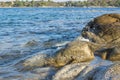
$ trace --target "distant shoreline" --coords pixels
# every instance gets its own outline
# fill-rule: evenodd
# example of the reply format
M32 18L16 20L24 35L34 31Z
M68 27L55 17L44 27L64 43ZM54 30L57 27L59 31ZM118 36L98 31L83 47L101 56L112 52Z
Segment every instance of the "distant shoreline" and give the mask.
M42 6L44 7L40 6L42 7L0 7L1 8L118 8L120 7L112 6L92 6L86 7L88 6L80 7L73 7L75 6L71 7L59 6Z

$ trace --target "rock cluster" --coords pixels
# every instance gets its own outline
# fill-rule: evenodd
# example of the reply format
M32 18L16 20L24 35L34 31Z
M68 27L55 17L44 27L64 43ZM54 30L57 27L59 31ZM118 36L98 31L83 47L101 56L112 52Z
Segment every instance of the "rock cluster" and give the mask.
M76 40L68 44L65 49L59 50L53 58L52 56L52 62L50 58L50 60L48 64L58 67L63 66L70 63L74 63L90 61L90 60L94 59L94 54L99 56L103 59L105 59L113 61L119 61L120 59L120 28L120 14L107 14L100 16L94 19L93 21L89 22L87 26L82 30L82 37L89 39L89 42L78 40Z
M39 67L46 66L50 66L55 67L59 70L58 71L52 79L55 80L120 80L120 61L119 63L120 59L120 14L104 14L104 15L97 17L93 20L88 23L85 28L83 28L81 37L85 38L83 39L87 39L90 41L88 41L77 39L67 44L65 48L60 50L55 53L55 55L49 57L45 56L42 61L38 62L40 61L36 60L32 61L32 59L30 59L21 63L24 69L28 67L30 67L30 69L34 69L35 66ZM94 62L96 58L95 56L98 56L103 58L96 63L94 63ZM107 59L108 60L113 62L107 62L110 64L106 64ZM16 64L19 65L19 64L20 63ZM62 68L62 69L59 68L63 67ZM95 64L92 64L93 63ZM64 76L61 76L62 75Z

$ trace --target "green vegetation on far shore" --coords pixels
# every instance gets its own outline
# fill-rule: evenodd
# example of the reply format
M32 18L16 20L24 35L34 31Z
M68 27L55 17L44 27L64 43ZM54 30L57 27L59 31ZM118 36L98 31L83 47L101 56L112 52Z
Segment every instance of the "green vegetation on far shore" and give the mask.
M17 0L13 1L5 2L0 2L0 7L46 7L44 6L48 7L52 6L53 7L62 7L60 6L65 7L82 7L86 6L87 7L93 6L97 6L108 7L106 6L120 7L120 0L95 0L81 1L74 1L60 2L54 2L51 0L46 0L48 1L44 0L34 1L35 0L30 1L26 0L27 1L21 0Z

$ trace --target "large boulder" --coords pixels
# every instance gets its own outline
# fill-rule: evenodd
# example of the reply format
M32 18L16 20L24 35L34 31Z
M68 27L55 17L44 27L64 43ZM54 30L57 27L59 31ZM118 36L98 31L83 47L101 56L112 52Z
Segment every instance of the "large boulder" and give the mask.
M94 55L97 55L104 59L106 59L114 61L120 60L120 49L119 51L120 47L120 33L119 35L120 29L120 14L106 14L101 16L100 16L96 18L92 21L90 21L87 25L82 31L82 36L85 38L90 40L90 41L94 43L99 44L99 45L98 49L97 47L94 53L96 54Z
M100 16L94 19L93 21L89 22L87 26L82 30L82 36L86 38L87 38L93 42L100 43L105 43L103 44L107 43L105 44L110 43L117 43L115 44L120 43L120 34L119 36L120 28L120 14L106 14L101 16Z

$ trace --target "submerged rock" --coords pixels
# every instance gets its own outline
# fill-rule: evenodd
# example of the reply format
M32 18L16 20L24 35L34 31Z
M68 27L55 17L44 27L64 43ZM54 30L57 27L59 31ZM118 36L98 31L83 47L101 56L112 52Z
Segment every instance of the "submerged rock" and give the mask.
M46 64L47 60L46 62L47 55L45 54L39 54L35 55L31 57L26 60L23 60L16 64L15 63L15 68L16 66L17 70L21 71L25 71L32 70L38 67L40 67Z
M38 44L38 42L34 40L30 40L32 41L29 41L23 46L27 47L31 47L39 45Z

